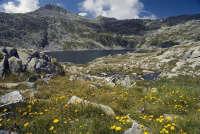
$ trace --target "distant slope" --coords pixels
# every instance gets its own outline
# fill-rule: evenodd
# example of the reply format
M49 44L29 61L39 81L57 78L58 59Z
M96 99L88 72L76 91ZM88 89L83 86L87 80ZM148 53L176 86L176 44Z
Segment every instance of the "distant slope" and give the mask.
M139 19L123 20L119 20L112 18L99 17L96 19L87 19L72 13L60 7L51 5L47 5L33 12L25 14L14 14L0 13L0 46L10 46L36 49L53 50L74 49L72 50L83 49L129 49L141 47L143 48L156 47L160 47L159 43L163 43L162 38L158 42L153 36L162 36L160 31L163 27L167 27L169 33L175 30L176 32L176 27L179 27L178 32L182 33L181 26L185 27L185 25L194 25L198 28L200 25L197 20L200 20L200 14L194 15L186 15L157 20L143 20ZM166 40L165 38L164 42L169 42L172 40ZM166 32L163 32L164 35L168 38ZM172 42L177 42L177 39L173 39ZM194 37L189 34L186 35L192 38ZM198 31L192 28L189 30L195 30L198 34ZM190 21L195 23L186 23ZM200 38L195 36L198 40ZM171 36L175 36L172 33Z

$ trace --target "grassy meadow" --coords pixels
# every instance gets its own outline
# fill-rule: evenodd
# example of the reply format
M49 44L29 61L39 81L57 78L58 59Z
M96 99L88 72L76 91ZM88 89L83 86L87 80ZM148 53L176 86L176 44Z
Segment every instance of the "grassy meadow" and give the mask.
M84 81L69 81L67 76L59 76L54 78L47 84L41 81L37 81L38 87L38 91L35 97L28 99L26 103L2 109L0 113L2 114L6 112L13 112L12 116L0 116L0 129L16 131L23 134L47 134L51 133L60 134L119 134L131 127L132 123L127 117L130 117L135 120L143 126L147 127L149 129L144 131L144 134L200 134L200 93L199 86L200 88L199 78L193 78L186 76L170 79L164 79L156 81L138 81L134 87L128 89L121 87L114 87L104 86L97 88L90 87L90 82ZM115 111L116 115L115 117L105 115L101 110L80 104L76 105L68 105L67 102L72 96L77 96L83 99L109 106Z

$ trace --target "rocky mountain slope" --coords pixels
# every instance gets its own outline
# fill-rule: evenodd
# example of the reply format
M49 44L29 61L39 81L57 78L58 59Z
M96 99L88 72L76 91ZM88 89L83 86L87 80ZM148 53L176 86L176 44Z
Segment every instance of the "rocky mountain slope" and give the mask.
M87 19L72 13L60 7L55 6L51 5L47 5L33 12L25 14L12 14L0 13L0 46L10 46L15 47L39 49L43 48L45 50L56 50L71 49L75 50L82 49L123 49L146 48L168 47L179 44L184 41L199 41L199 35L200 15L186 15L155 20L139 20L135 19L129 20L119 20L112 18L99 17L95 19ZM174 35L180 35L175 37Z
M109 18L99 17L93 20L87 19L71 13L59 7L48 5L34 12L23 14L10 14L0 13L0 133L33 134L69 133L73 134L79 133L96 134L200 134L200 82L200 15L186 15L157 20L117 20L113 18ZM76 64L64 64L57 63L55 59L47 55L43 52L32 50L29 48L42 50L85 49L128 49L133 48L138 50L124 54L112 55L96 59L84 65Z

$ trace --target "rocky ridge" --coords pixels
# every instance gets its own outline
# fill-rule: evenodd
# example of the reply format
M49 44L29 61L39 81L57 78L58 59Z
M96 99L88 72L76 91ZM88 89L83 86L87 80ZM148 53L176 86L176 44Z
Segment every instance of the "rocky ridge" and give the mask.
M185 15L166 18L162 19L152 20L132 19L128 20L118 20L113 18L99 17L95 19L90 19L79 16L68 11L60 7L52 5L47 5L35 11L30 13L24 14L12 14L0 13L0 46L8 46L20 48L52 50L76 50L99 49L150 49L170 47L179 44L184 41L199 41L199 25L200 16L199 14L191 15Z

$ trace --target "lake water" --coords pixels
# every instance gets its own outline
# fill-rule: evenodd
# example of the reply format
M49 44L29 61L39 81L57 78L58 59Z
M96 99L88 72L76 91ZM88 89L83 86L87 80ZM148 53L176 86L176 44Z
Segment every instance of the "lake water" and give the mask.
M120 54L124 54L128 52L133 52L133 50L86 50L82 51L60 51L46 52L46 54L55 58L60 62L65 63L69 62L77 64L85 64L97 58L104 57L104 56Z

